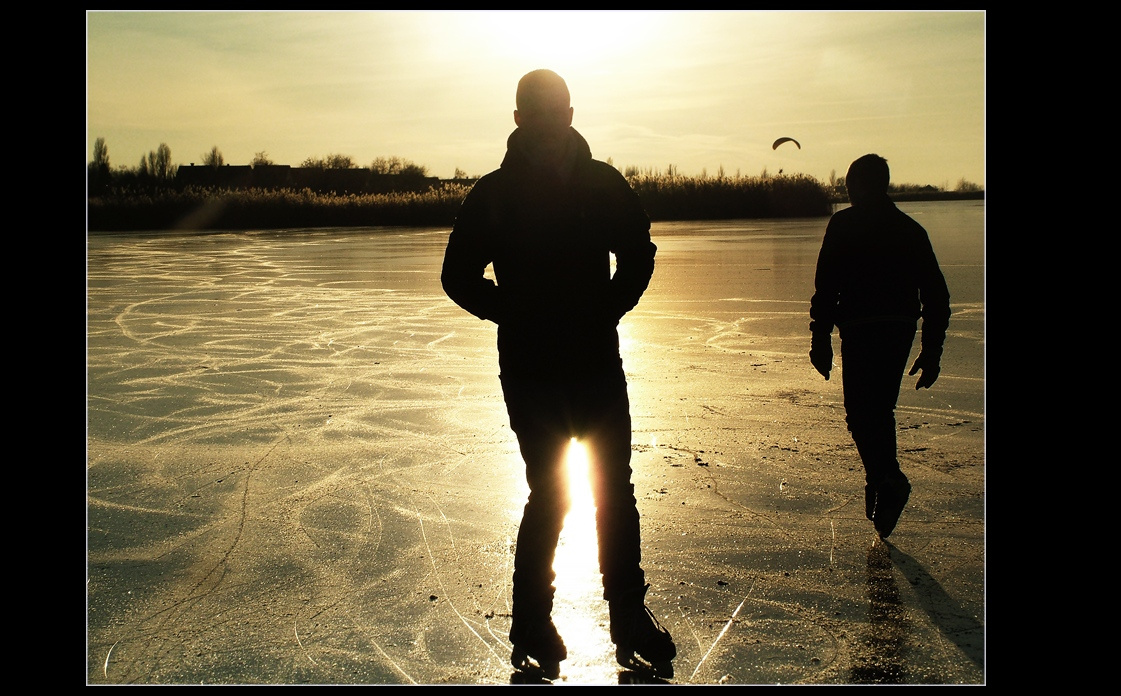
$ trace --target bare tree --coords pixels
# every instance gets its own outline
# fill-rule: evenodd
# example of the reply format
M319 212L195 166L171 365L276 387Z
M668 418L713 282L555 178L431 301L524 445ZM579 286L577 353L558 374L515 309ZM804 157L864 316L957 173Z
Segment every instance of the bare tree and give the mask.
M224 158L221 152L217 146L213 146L211 151L209 153L202 155L202 161L204 166L209 166L215 168L220 167L224 165Z
M146 164L146 173L158 179L169 179L173 177L175 172L171 162L171 152L169 146L165 143L161 143L156 151L149 153ZM145 164L142 160L141 173L145 173Z
M354 168L357 166L354 158L348 155L336 154L328 155L326 164L327 168L336 169L347 169Z
M104 137L99 137L95 140L93 154L93 160L91 164L92 168L98 171L105 172L109 171L110 166L108 150Z
M422 166L401 157L394 156L392 157L381 157L375 158L370 166L371 171L376 174L427 176L427 167Z
M324 158L309 157L302 162L301 167L305 168L326 169L347 169L357 167L353 158L349 155L331 154Z
M150 151L146 157L142 155L138 169L138 174L142 176L148 176L165 180L174 178L177 169L171 162L171 152L168 145L162 142L156 151Z
M274 163L269 157L266 151L260 151L255 154L253 159L250 163L252 167L273 165Z
M108 149L103 138L99 137L95 140L93 152L93 160L88 164L87 181L87 191L91 194L95 195L105 189L111 181L110 167Z

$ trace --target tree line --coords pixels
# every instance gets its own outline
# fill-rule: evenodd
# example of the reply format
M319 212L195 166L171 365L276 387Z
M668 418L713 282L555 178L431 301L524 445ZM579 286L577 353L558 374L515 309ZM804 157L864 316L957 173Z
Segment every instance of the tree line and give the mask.
M104 138L98 136L93 145L93 158L88 165L89 195L100 195L110 191L149 190L175 187L177 182L183 185L193 185L200 181L224 182L231 181L254 181L251 177L221 176L203 177L197 169L228 170L230 166L217 146L200 156L201 165L177 165L172 160L170 147L164 142L141 158L135 167L120 165L114 169L110 163L109 149ZM330 154L325 157L308 157L295 168L276 164L264 150L256 153L248 165L236 168L244 170L292 169L305 170L296 179L300 186L306 185L315 190L331 190L331 185L344 180L337 176L332 177L328 172L350 172L345 181L371 181L352 175L366 173L382 184L359 184L360 187L416 189L424 181L430 181L427 167L397 156L375 158L367 167L360 167L352 156L341 154ZM396 187L385 183L385 177L400 178L401 187ZM455 179L466 179L464 172L456 168ZM286 179L276 179L275 170L273 176L265 180L286 182ZM191 177L180 176L189 172Z
M112 190L125 191L136 189L146 190L174 185L179 175L179 165L172 163L170 147L164 142L141 158L136 167L120 166L115 170L111 168L108 147L104 138L98 137L94 144L92 160L89 164L89 195L98 195ZM362 192L382 192L392 190L417 190L423 188L423 180L434 181L428 174L428 168L401 157L377 157L366 168L361 168L352 156L341 154L330 154L325 157L307 157L297 168L314 172L365 170L375 177L382 177L381 184L361 184ZM950 193L972 197L983 197L984 187L962 177L952 189L906 183L889 185L889 192L896 197L919 197ZM672 180L682 178L675 165L670 164L665 174L629 166L622 171L629 181L666 177ZM329 193L341 180L338 176L297 176L295 185L307 185L313 190ZM201 167L217 169L227 166L223 154L216 145L210 151L200 156ZM247 166L252 170L278 166L265 151L258 151ZM827 186L834 196L845 199L844 178L832 171ZM469 178L462 169L456 168L452 180L465 182ZM718 181L728 178L722 165L715 176ZM400 177L400 185L387 184L384 177ZM765 167L758 178L764 180L772 178ZM258 181L279 181L274 177L259 177ZM201 178L196 176L185 185L192 185ZM703 172L697 179L709 179L707 172ZM733 178L737 180L742 178L738 170ZM239 181L254 181L243 176ZM347 181L358 181L352 175ZM215 176L214 181L223 181Z

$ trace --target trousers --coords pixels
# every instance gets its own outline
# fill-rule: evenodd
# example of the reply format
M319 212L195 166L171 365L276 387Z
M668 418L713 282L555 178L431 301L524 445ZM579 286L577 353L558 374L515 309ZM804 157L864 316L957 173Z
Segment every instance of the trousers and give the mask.
M895 412L902 380L916 332L915 324L906 322L884 321L841 328L841 345L843 396L847 427L857 448L865 471L866 483L876 484L900 470L897 454L897 433Z
M581 440L587 449L593 499L595 504L599 562L605 597L608 601L646 583L641 564L639 518L631 475L631 423L626 380L621 369L596 378L580 377L573 379L518 379L502 374L503 396L525 465L529 494L518 531L513 574L513 616L548 616L552 605L555 575L552 567L560 533L571 502L565 460L571 438Z

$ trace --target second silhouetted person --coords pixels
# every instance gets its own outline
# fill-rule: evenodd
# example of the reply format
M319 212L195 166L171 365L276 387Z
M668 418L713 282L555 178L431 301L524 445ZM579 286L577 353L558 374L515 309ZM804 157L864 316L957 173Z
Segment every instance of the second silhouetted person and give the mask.
M833 363L831 332L836 325L841 341L843 397L847 425L865 469L865 513L883 539L891 534L908 500L912 488L897 459L895 410L901 383L917 329L917 320L922 319L921 349L909 372L913 375L922 371L915 388L929 388L937 380L950 314L948 289L925 228L900 210L888 196L889 168L886 159L871 153L852 162L845 180L851 207L836 212L829 221L817 261L815 291L811 301L811 363L828 381Z

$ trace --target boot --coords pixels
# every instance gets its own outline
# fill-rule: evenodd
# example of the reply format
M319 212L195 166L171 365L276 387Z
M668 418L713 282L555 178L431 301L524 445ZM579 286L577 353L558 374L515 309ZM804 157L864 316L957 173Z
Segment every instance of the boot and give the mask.
M644 601L649 584L626 592L620 597L609 602L610 627L611 638L616 647L616 657L619 664L629 669L653 672L656 676L673 677L672 659L677 655L676 647L669 633L657 620Z
M559 662L567 658L567 649L553 622L548 614L521 617L516 612L513 618L509 637L513 646L511 664L518 671L551 680L559 678Z
M875 509L872 519L876 530L882 539L886 539L894 529L907 502L912 488L906 476L901 471L891 474L878 485Z

